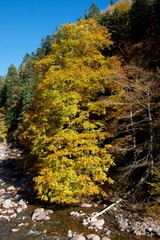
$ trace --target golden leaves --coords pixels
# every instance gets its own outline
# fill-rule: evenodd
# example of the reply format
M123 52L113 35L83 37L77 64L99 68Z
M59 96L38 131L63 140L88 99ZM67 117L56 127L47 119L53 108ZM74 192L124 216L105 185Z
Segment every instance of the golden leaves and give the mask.
M30 111L26 114L24 122L24 131L21 137L23 141L29 144L33 153L39 157L40 163L40 171L35 179L35 188L39 197L44 200L60 203L72 203L80 201L85 197L97 194L105 194L100 186L107 181L111 183L110 179L107 175L108 170L114 163L113 159L107 147L102 145L107 134L106 129L107 110L107 105L101 98L106 92L109 87L112 88L111 83L116 71L119 72L119 64L115 58L111 58L105 59L99 50L111 44L110 35L106 29L98 25L91 19L87 20L81 20L73 24L62 25L56 32L51 54L40 61L37 65L42 75L45 76L43 80L39 85L32 104ZM115 88L116 90L116 85L112 83Z

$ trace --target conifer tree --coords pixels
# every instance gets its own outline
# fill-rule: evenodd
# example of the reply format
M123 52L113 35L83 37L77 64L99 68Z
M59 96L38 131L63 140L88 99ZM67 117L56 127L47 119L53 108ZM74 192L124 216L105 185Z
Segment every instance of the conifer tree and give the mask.
M110 0L110 5L114 5L114 0Z
M25 112L29 107L31 103L33 95L35 91L35 86L39 84L38 83L37 75L34 70L34 64L33 57L32 57L28 54L26 54L22 63L19 69L19 74L21 79L22 85L22 102L21 117L23 120L23 116Z
M96 20L99 16L100 12L99 8L97 7L98 6L93 3L89 9L89 11L88 18L92 18Z
M140 40L145 37L147 36L150 22L150 7L149 0L134 0L132 6L131 10L130 11L130 15L131 33L131 39L134 40Z
M9 68L5 79L6 95L6 101L5 105L6 115L6 123L9 130L12 131L16 129L18 125L18 119L20 114L21 98L21 81L19 76L17 70L13 64L11 64Z

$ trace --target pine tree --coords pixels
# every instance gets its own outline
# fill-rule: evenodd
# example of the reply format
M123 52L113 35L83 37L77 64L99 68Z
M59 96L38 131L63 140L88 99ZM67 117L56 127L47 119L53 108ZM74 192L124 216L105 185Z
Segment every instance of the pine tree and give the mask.
M114 0L110 0L110 4L111 6L114 5Z
M148 32L150 23L150 7L149 0L134 0L130 11L130 16L131 32L131 36L132 40L136 40L136 41L141 39L147 36L148 36Z
M100 12L99 8L97 7L98 6L93 3L89 9L89 11L88 18L92 18L96 20L99 16Z
M9 130L11 131L15 130L18 126L18 119L20 114L21 102L21 81L17 71L14 65L12 63L9 68L5 79L6 93L6 101L5 105L6 115L6 123Z
M107 11L101 14L98 21L101 25L106 27L110 32L113 40L115 49L124 44L129 39L130 33L129 17L129 13L128 11L124 12L119 11L116 7L113 12Z
M19 74L21 79L22 85L22 102L21 117L23 120L23 114L24 116L25 112L29 107L32 101L32 98L34 94L36 87L37 84L38 86L38 77L34 70L34 57L33 57L28 54L26 54L21 65L19 69Z

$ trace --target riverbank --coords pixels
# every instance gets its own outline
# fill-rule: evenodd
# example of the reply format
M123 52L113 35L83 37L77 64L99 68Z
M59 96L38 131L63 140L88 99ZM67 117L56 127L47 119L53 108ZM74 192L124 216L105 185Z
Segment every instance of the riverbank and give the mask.
M78 206L66 206L46 205L37 201L32 191L32 180L31 176L27 175L15 168L16 162L22 159L23 152L17 149L11 149L5 142L0 145L0 240L20 240L24 239L33 240L51 239L64 240L82 240L87 239L100 240L123 240L141 240L156 239L160 238L160 223L158 220L146 215L143 211L134 209L134 206L126 207L127 203L114 207L111 212L107 212L95 218L95 214L107 206L103 204L99 205L95 203L90 204L84 203Z

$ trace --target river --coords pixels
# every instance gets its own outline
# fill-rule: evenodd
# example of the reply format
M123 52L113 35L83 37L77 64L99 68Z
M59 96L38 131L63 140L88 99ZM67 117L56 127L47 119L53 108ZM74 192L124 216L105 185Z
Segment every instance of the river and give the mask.
M58 240L67 240L72 238L68 236L68 231L86 236L91 233L100 236L100 240L104 236L109 239L114 240L146 240L157 239L156 237L150 236L137 236L131 233L128 233L119 228L115 216L113 212L103 214L103 218L105 222L104 226L100 229L88 229L88 226L82 224L83 216L78 217L71 215L71 212L86 214L85 217L91 216L92 213L101 211L105 206L101 204L96 206L92 205L91 207L73 206L66 206L48 205L38 202L35 197L32 190L32 180L30 175L26 175L14 167L16 159L20 159L23 153L15 149L10 149L4 144L0 144L0 205L0 240L43 240L47 239ZM35 209L38 208L50 209L54 212L50 215L50 219L42 221L36 221L32 220L32 215ZM8 199L17 204L22 198L28 207L18 212L17 208L5 209L3 208L5 199L6 200Z

